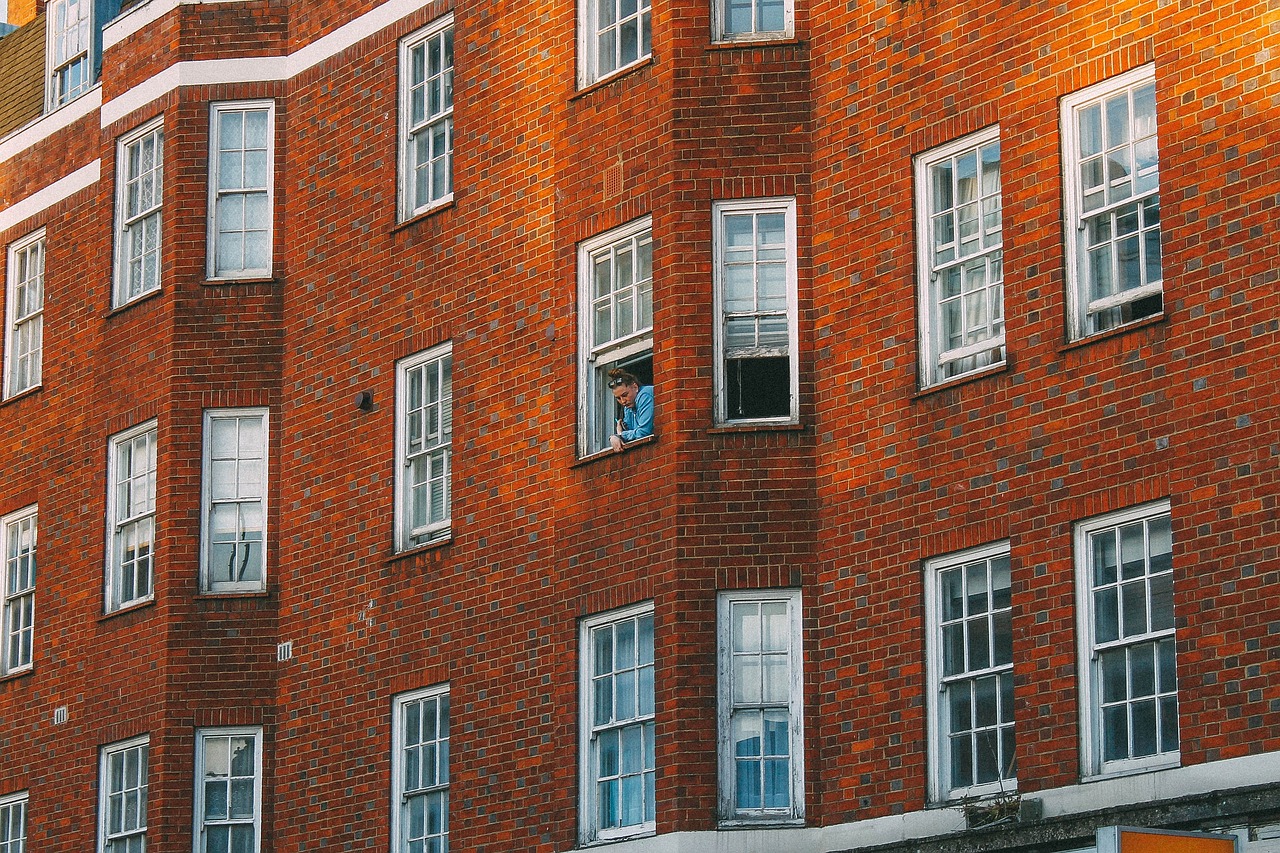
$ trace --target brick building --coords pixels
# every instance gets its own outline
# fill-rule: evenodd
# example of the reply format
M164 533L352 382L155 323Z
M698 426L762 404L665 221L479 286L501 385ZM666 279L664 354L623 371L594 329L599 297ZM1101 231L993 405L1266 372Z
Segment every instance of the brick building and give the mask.
M620 853L1093 850L1099 826L1234 831L1241 853L1280 849L1280 379L1280 148L1280 2L820 0L609 0L465 4L436 0L10 0L15 31L0 39L0 229L5 274L0 516L5 551L0 699L0 851L561 851L607 843ZM614 453L613 368L655 387L655 429Z

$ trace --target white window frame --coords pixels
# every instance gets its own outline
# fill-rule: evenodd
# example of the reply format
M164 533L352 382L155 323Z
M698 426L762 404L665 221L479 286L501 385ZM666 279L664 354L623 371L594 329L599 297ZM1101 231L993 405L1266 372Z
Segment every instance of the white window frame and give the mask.
M1151 134L1142 138L1150 142L1151 166L1133 172L1134 178L1129 194L1108 202L1109 187L1124 185L1126 181L1105 176L1095 190L1103 193L1101 206L1086 213L1080 133L1080 116L1085 110L1104 102L1116 95L1127 92L1131 108L1134 92L1148 85L1155 87L1154 64L1147 64L1064 97L1061 101L1061 131L1063 150L1067 297L1069 332L1071 339L1081 339L1163 314L1163 300L1160 309L1127 319L1122 317L1097 329L1092 318L1104 311L1129 308L1141 300L1163 296L1163 276L1148 281L1148 258L1154 250L1157 265L1161 264L1161 228L1159 220L1158 112L1153 117ZM1140 210L1137 217L1137 273L1145 282L1139 286L1094 299L1089 296L1093 286L1088 255L1086 222L1110 211L1110 234L1115 232L1115 213L1137 201ZM1130 108L1126 144L1114 149L1101 142L1104 151L1124 151L1132 168L1136 157L1131 137L1134 126L1133 112ZM1151 223L1146 209L1152 203L1156 209L1155 222ZM1113 282L1118 282L1114 256L1107 266L1112 270ZM1111 159L1102 156L1100 166L1104 170ZM1137 186L1142 180L1153 183L1144 189ZM1112 255L1117 244L1112 236Z
M996 621L1003 613L1003 621L1012 620L1012 606L996 607L990 599L993 563L1003 558L1005 574L1009 572L1010 546L1005 541L933 558L925 562L925 638L927 683L926 694L927 732L929 748L929 788L931 801L937 803L1014 791L1017 787L1016 775L1005 775L1007 764L999 769L1003 778L992 782L956 786L951 775L952 757L948 697L951 684L965 687L981 678L995 676L1013 679L1012 633L1009 627L1009 659L1002 663L988 662L988 666L968 667L950 677L945 674L944 624L947 620L943 602L942 581L944 572L959 571L967 590L967 567L983 566L987 608L977 614L970 612L968 601L963 602L963 616L949 620L952 625L983 621L990 653L994 659ZM975 721L966 731L971 733L980 728L1014 731L1012 698L997 690L994 697L998 707L994 725L979 726ZM1006 710L1009 720L1000 719Z
M778 424L797 424L799 419L798 258L796 228L796 201L794 197L715 201L713 206L714 298L714 322L713 326L716 423L722 425ZM785 354L789 361L789 410L786 415L757 417L742 416L734 417L729 410L729 394L726 364L726 323L728 319L762 318L769 317L786 317L788 340ZM730 216L744 214L784 214L785 279L786 301L785 311L763 310L734 313L732 318L726 318L725 302L726 254L727 248L726 219ZM758 349L761 355L773 357L783 354L778 347ZM751 263L755 268L761 262L757 260Z
M618 75L648 60L652 53L652 23L651 0L634 0L636 7L635 11L623 17L621 7L626 0L578 0L578 27L579 87L583 88ZM637 21L636 56L625 59L617 35L629 21ZM601 36L611 32L613 39L611 64L601 65ZM601 6L607 4L612 10L612 21L600 25Z
M1180 748L1162 752L1158 750L1160 715L1157 709L1157 752L1150 755L1109 760L1104 759L1102 667L1101 652L1127 650L1163 641L1175 642L1172 560L1168 570L1150 573L1149 522L1162 516L1172 522L1169 500L1162 500L1079 522L1073 530L1077 579L1076 588L1082 777L1103 778L1180 765ZM1097 639L1093 574L1094 558L1090 544L1092 535L1137 523L1144 524L1144 559L1148 572L1141 577L1147 588L1145 603L1147 620L1151 614L1151 579L1157 575L1167 575L1170 595L1168 626L1104 642ZM1176 681L1176 649L1173 653L1174 682L1172 694L1175 711L1176 738L1180 736L1180 704ZM1167 698L1170 691L1160 691L1162 680L1157 674L1153 679L1153 697L1158 701L1162 694ZM1127 695L1132 686L1128 677L1133 672L1126 666L1126 698L1121 703L1128 709L1133 701ZM1117 601L1117 618L1123 620L1122 605ZM1132 735L1132 717L1126 727L1128 737ZM1116 587L1115 581L1099 585ZM1158 660L1153 669L1160 670Z
M647 216L580 243L578 253L579 291L579 456L585 456L610 448L609 437L618 414L608 383L607 371L612 366L622 367L653 353L652 303L653 299L652 218ZM597 303L608 303L611 325L617 321L619 297L630 303L632 330L595 345ZM594 287L595 263L602 259L610 265L611 290L609 296L597 298ZM621 254L631 266L631 286L617 288L617 265ZM643 268L641 257L648 252L648 278L636 278Z
M718 596L717 630L719 810L721 825L754 824L798 824L804 821L804 758L803 653L801 592L797 589L769 589L765 590L721 591ZM736 604L766 604L785 603L787 608L789 647L787 651L789 671L788 696L785 705L788 714L789 738L790 806L784 807L738 808L735 757L732 728L735 711L762 711L767 707L779 708L778 703L752 702L735 703L734 698L732 609Z
M149 736L144 735L103 747L100 754L99 787L98 853L127 853L140 839L145 850L147 830ZM123 762L119 779L113 771L117 759ZM120 827L112 829L112 818L117 812L120 816ZM116 789L117 781L122 785Z
M207 239L207 279L214 280L262 279L271 277L273 268L275 211L274 205L275 127L276 103L271 99L213 102L210 109ZM233 112L266 112L265 174L263 183L236 187L220 188L222 166L219 154L221 145L220 118L223 114ZM265 266L220 267L219 259L222 239L219 235L239 233L241 237L241 258L244 256L243 235L254 232L242 229L238 232L221 228L222 202L237 196L243 201L265 195L266 220L265 243ZM242 147L228 150L242 152L263 150Z
M994 149L999 158L1000 139L999 126L993 126L925 152L915 158L916 225L921 385L926 387L1005 363L1005 345L1002 255L1002 213L999 159L996 168L996 185L993 193L982 192L983 156ZM943 328L944 300L959 306L963 325L969 326L971 305L982 304L982 313L966 336L980 328L988 332L987 337L947 349ZM959 161L972 155L977 169L974 180L979 196L963 207L971 207L976 219L972 240L962 239L962 207L955 198ZM945 210L935 210L934 170L946 164L951 166L952 205ZM942 296L942 275L959 276L962 293ZM952 257L939 261L940 227L946 225L953 236L946 246ZM976 265L983 271L977 288L969 289L971 271Z
M587 618L580 623L579 692L580 731L579 748L579 826L582 845L656 833L656 781L654 655L653 641L654 607L651 601ZM616 787L624 784L624 777L639 778L641 810L647 814L638 822L604 827L599 818L600 796L599 749L602 737L622 738L638 730L641 742L641 768L621 768L623 747L618 745L618 770L610 780ZM633 653L623 666L617 662L616 628L626 623L634 625ZM610 653L616 658L607 662L607 670L599 672L596 632L610 630ZM596 682L610 691L610 720L596 720ZM618 705L629 693L618 687L619 673L624 676L636 705L619 721ZM650 625L648 650L640 641L640 622L647 618ZM648 669L647 686L644 672ZM621 790L617 800L621 804Z
M27 790L0 797L0 853L26 853L27 817L29 798Z
M204 413L201 520L201 591L206 592L256 592L266 589L267 568L269 467L269 415L267 407L256 408L206 409ZM260 517L260 537L257 541L257 578L246 580L214 580L214 566L213 517L216 509L239 506L232 560L244 549L244 558L240 567L241 573L246 569L254 540L243 537L243 511L256 506ZM213 436L217 423L229 421L236 423L258 421L261 439L253 448L247 448L241 438L237 437L237 454L250 449L256 450L257 456L214 458ZM235 473L235 495L215 495L213 489L215 479L214 462L221 463L221 467L231 466ZM254 462L259 462L259 475L255 495L252 479L244 480L241 469Z
M97 0L50 0L46 9L46 42L45 111L51 112L70 103L91 89L96 81L97 52L94 47L98 37L96 31L99 27ZM66 26L67 12L73 12L76 16L72 26ZM65 87L61 86L63 80L72 81ZM78 66L82 70L78 77L75 72Z
M196 731L194 797L194 832L193 847L194 853L226 853L225 849L209 848L207 833L210 828L225 826L251 826L254 840L252 850L257 853L261 850L262 821L263 731L261 727L200 728ZM218 775L212 779L205 779L209 754L207 742L224 738L249 738L254 745L252 787L253 811L252 817L231 817L228 807L228 817L219 819L206 817L206 782L224 778L229 791L235 781L250 778L243 775L234 775L228 764L228 773Z
M116 164L116 217L114 306L119 307L161 288L161 255L163 243L163 174L164 118L160 116L121 138L117 143ZM151 169L134 173L132 151L136 148L145 148L149 143L154 151ZM149 187L151 203L133 210L131 198L146 196ZM141 239L144 247L139 260L135 258L135 240ZM147 257L152 256L153 272L148 275ZM154 245L147 248L146 243L149 235L154 235ZM135 261L138 273L135 278Z
M42 385L43 340L43 316L47 246L43 228L10 244L8 249L4 354L4 398L9 398Z
M399 219L404 221L449 203L453 200L454 87L455 77L454 54L454 15L450 13L401 40L399 44ZM414 143L421 134L426 134L433 150L425 167L429 174L426 200L418 198L416 174L423 166L417 160ZM420 48L424 49L423 80L413 79L413 52ZM432 74L429 63L430 50L437 44L442 58L439 72ZM437 162L443 162L443 182L448 190L437 193L437 176L432 169ZM422 119L414 122L414 94L418 89L422 92ZM437 128L444 130L443 149L438 151L434 148ZM436 94L439 100L436 110L432 110L430 94Z
M38 565L38 506L32 505L0 518L0 534L3 538L3 570L0 574L2 611L0 620L3 630L0 636L0 676L7 676L30 670L33 666L35 599Z
M439 796L442 800L440 831L429 834L442 841L442 853L447 853L449 829L449 750L450 737L449 724L449 684L443 684L398 695L393 699L391 757L391 853L408 853L410 840L408 834L412 828L405 815L410 799L414 797L428 799ZM428 703L433 701L432 707L436 715L435 737L417 740L411 747L407 742L406 733L408 726L406 711L410 706ZM405 764L402 755L409 748L420 749L417 755L420 769L424 768L425 760L434 758L435 764L434 782L406 791L407 778ZM442 736L439 726L442 716L445 729Z
M396 473L395 541L397 550L404 551L451 538L452 505L452 342L447 342L398 361L396 367ZM409 396L411 374L419 368L428 369L434 365L442 382L438 428L434 434L428 428L419 449L411 448ZM429 467L434 468L432 454L440 455L443 467L443 518L414 528L412 522L414 485L409 474L415 459L426 459ZM440 479L433 470L428 481ZM423 404L424 416L429 415L428 406Z
M712 41L718 43L728 43L792 39L794 35L794 0L778 0L782 7L782 26L774 28L764 26L761 17L762 0L749 0L752 11L752 27L748 30L730 30L727 18L729 9L734 0L714 0L712 11Z
M107 575L106 580L106 611L110 612L154 598L155 548L157 537L155 490L157 485L158 426L154 419L113 436L109 442L107 473L108 487L106 522ZM134 594L127 598L123 583L125 532L136 528L145 529L148 524L150 528L151 549L147 557L145 592L137 592L137 577L134 578ZM125 515L121 514L120 493L125 484L120 479L123 473L119 471L121 451L128 444L131 454L139 449L150 454L147 470L128 478L144 491L140 506Z

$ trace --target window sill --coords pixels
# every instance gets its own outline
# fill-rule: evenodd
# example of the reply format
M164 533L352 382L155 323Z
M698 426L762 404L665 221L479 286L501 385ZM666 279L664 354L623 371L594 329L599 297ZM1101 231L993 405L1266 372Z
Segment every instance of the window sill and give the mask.
M648 56L622 68L616 70L583 86L569 98L570 102L584 97L642 69L651 66L656 62L655 55L651 52Z
M9 682L16 681L24 677L34 674L34 665L28 665L20 670L4 674L0 674L0 686Z
M209 287L228 285L273 284L277 283L276 277L269 275L265 276L257 276L235 277L219 278L209 277L201 282L202 286Z
M723 39L711 42L706 49L710 51L778 47L789 47L804 48L806 43L797 39L793 36L769 34L762 37L744 37Z
M416 546L402 551L397 551L387 557L383 562L390 564L407 560L428 553L440 550L452 544L452 532L448 536L425 544Z
M600 848L613 844L657 836L656 828L651 822L633 832L602 838L596 838L589 841L584 841L579 845L579 849Z
M1007 373L1012 367L1011 360L1006 356L1006 360L998 364L992 365L977 369L963 375L949 378L943 381L918 390L910 399L917 400L941 392L950 390L967 384Z
M451 193L446 198L402 221L396 222L391 229L392 234L411 227L444 211L452 208L455 203L455 194Z
M35 395L42 390L43 385L39 384L22 390L7 397L0 402L0 406L7 405L12 402L15 402Z
M630 450L641 446L656 443L657 435L655 434L640 439L625 443L621 450L615 451L611 448L595 451L585 456L578 458L570 467L579 467L601 459L624 454Z
M1134 331L1165 324L1168 319L1166 313L1161 313L1110 329L1092 334L1086 337L1067 342L1059 347L1058 352L1063 353L1086 347L1092 344L1122 336Z
M107 314L107 318L111 318L124 313L138 305L146 303L163 294L163 286L150 291L120 305L112 307Z
M717 825L717 829L723 831L751 830L763 828L803 828L807 825L803 818L759 817L761 818L737 818L720 821Z
M97 621L101 622L132 613L134 613L155 606L155 599L153 595L152 597L146 599L130 603L105 613L99 616Z
M203 590L197 593L195 597L197 601L232 599L261 599L270 597L270 593L264 589L259 590L223 591Z
M718 424L711 427L707 430L708 435L727 434L747 432L805 432L808 427L796 422L784 422L786 423L764 421L758 422L749 422Z
M1122 778L1150 773L1157 771L1180 767L1181 763L1180 751L1147 758L1141 764L1137 765L1130 764L1124 767L1112 770L1105 770L1094 774L1081 776L1081 783L1088 783L1112 779Z

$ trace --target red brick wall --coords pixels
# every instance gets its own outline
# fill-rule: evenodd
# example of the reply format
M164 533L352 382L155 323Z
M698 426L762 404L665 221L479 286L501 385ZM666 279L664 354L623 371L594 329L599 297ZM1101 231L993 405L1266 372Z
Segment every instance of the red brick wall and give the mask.
M1146 3L821 3L798 11L794 43L709 49L707 6L688 0L654 9L654 60L579 94L572 4L456 7L455 195L451 205L405 224L396 223L397 40L451 10L441 0L286 82L185 87L101 130L96 113L0 165L0 198L20 199L98 157L102 182L0 234L5 244L43 225L49 237L44 388L0 407L0 515L39 500L41 533L36 672L0 683L0 752L0 792L30 788L32 849L92 841L97 747L151 732L153 850L190 850L194 728L213 724L266 727L268 851L388 846L390 709L394 693L449 681L453 703L452 842L459 851L567 850L577 839L577 619L652 597L656 613L660 830L706 830L716 826L715 597L719 589L801 586L805 602L808 821L826 825L921 809L926 802L922 561L959 549L1008 538L1012 557L1020 789L1031 792L1079 780L1072 523L1159 497L1172 504L1183 764L1280 749L1273 589L1277 581L1278 312L1274 166L1263 127L1280 94L1262 51L1268 12ZM1145 62L1155 62L1164 217L1164 318L1079 344L1066 344L1059 98ZM918 392L912 156L997 121L1001 129L1009 366L982 378ZM795 196L798 208L801 426L782 430L713 429L711 204L718 199ZM621 455L576 461L577 244L645 214L654 218L657 440ZM267 593L248 597L199 596L201 420L204 407L269 406L272 442ZM277 105L275 276L267 283L205 282L209 101L274 97ZM393 554L395 360L447 340L454 353L453 535L450 543ZM375 5L258 3L183 7L107 52L107 101L173 62L293 52ZM154 605L103 618L101 585L107 437L153 416L159 421L160 539ZM163 112L166 138L163 293L110 311L115 138ZM274 645L287 639L295 657L277 665ZM65 703L70 723L50 727L52 708ZM371 412L353 406L361 390L373 391Z

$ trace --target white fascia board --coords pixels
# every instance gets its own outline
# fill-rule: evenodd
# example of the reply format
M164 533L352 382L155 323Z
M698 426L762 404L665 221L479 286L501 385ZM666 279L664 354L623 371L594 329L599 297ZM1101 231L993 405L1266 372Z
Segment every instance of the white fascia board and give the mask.
M85 166L32 194L15 204L0 210L0 235L32 216L96 183L100 180L101 162L96 159Z
M287 56L269 56L182 62L171 66L103 105L101 125L105 128L129 113L183 86L285 81L327 60L423 8L429 0L391 0ZM108 27L114 44L177 7L214 0L154 0L134 11L149 14L133 22L133 11ZM109 36L104 32L104 45Z
M966 819L957 807L941 807L825 827L758 829L667 833L608 845L609 853L757 853L762 850L785 850L789 853L826 853L921 840L964 831ZM1044 818L1092 812L1108 808L1134 806L1248 786L1280 783L1280 753L1273 752L1207 763L1074 784L1024 794L1042 802Z
M246 57L231 59L181 62L171 66L103 105L100 116L101 126L106 128L127 115L152 103L172 91L180 87L257 82L276 82L288 79L288 60L284 57Z
M44 115L5 137L0 139L0 164L8 160L69 125L100 108L102 104L102 87L98 85L88 92L63 107Z

